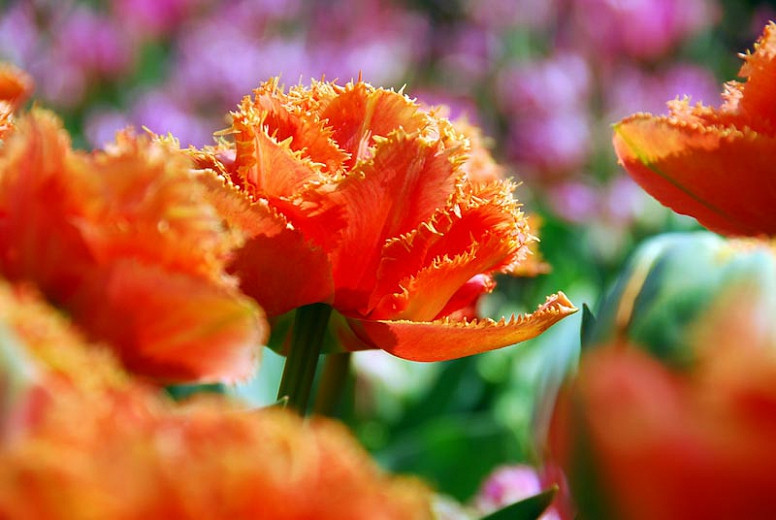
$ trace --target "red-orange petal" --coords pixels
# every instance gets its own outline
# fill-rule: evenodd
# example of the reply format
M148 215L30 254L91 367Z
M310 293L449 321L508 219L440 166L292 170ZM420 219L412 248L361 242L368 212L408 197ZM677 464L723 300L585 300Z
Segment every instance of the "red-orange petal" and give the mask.
M375 277L381 249L387 239L409 231L431 216L439 207L443 207L455 188L458 156L452 151L444 149L439 141L430 140L401 131L396 131L376 144L373 160L361 163L347 178L338 183L321 186L318 190L304 193L299 203L301 208L306 208L306 217L292 220L293 224L331 254L335 284L338 289L335 306L344 310L363 307L375 284Z
M635 180L648 192L662 203L678 212L692 216L709 229L728 235L741 235L776 234L776 213L773 209L776 198L776 179L774 167L776 163L776 137L757 133L751 130L717 126L707 127L673 118L638 114L626 119L615 126L614 147L621 162Z
M234 382L248 377L255 371L259 347L267 338L267 330L260 308L236 291L214 285L208 281L129 260L115 262L100 272L94 273L89 285L84 286L80 297L70 310L76 323L94 337L108 342L115 347L125 366L134 372L169 382Z
M368 158L370 148L374 143L374 137L385 137L391 132L401 127L406 133L413 133L423 128L427 123L426 117L416 104L402 94L387 90L374 88L363 82L347 84L340 93L324 107L320 115L321 119L328 120L328 126L332 128L334 139L344 151L351 155L347 167L355 166L359 160Z
M289 147L313 162L321 165L325 172L337 173L350 156L338 147L333 138L333 131L326 121L316 117L314 111L306 110L294 103L295 99L284 93L278 86L276 78L267 82L254 91L254 99L244 98L240 108L241 112L257 112L263 114L263 121L267 128L268 133L281 142L290 138Z
M776 135L776 88L776 34L776 23L770 22L765 28L763 34L755 45L755 51L744 56L745 62L738 75L747 79L741 87L735 106L740 117L741 126L746 125L757 131Z
M10 107L13 110L20 106L29 97L32 92L34 83L31 77L20 69L6 63L0 63L0 101L6 102Z
M256 300L271 319L302 305L318 302L330 303L333 299L334 289L330 263L326 253L291 225L286 218L264 199L253 201L227 178L218 176L210 170L202 170L199 179L207 188L208 198L227 222L230 227L242 236L244 242L234 252L227 270L237 277L242 291Z
M383 248L377 283L369 301L370 319L396 319L431 320L444 308L456 291L475 275L486 274L511 266L514 261L526 253L525 245L529 238L525 220L516 200L511 197L511 184L499 182L487 185L481 185L467 193L456 196L451 205L436 213L434 217L406 235L390 240Z
M449 360L500 348L536 337L561 319L577 310L562 292L551 296L533 313L502 320L498 322L488 319L469 321L457 321L446 319L424 322L404 321L368 320L349 317L348 320L355 334L367 348L379 348L404 359L427 362Z
M99 180L88 162L71 151L69 137L56 117L46 111L34 110L26 117L19 120L17 128L4 144L0 158L0 274L12 281L30 281L36 284L49 300L58 305L65 303L73 294L89 272L95 260L75 223L87 215L89 205L100 198Z
M269 317L276 317L302 305L319 302L331 303L334 296L334 287L330 264L326 253L307 239L304 235L282 220L282 216L260 201L251 206L251 213L256 217L255 222L274 220L275 226L267 225L263 231L248 238L243 246L235 252L233 261L229 264L229 272L238 277L242 291L256 300L263 308Z

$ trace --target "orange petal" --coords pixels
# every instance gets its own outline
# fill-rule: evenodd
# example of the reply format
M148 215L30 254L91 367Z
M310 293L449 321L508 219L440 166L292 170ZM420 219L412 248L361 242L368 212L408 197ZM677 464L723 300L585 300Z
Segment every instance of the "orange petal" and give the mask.
M741 118L741 126L746 125L759 132L765 132L771 135L776 135L776 88L774 80L776 76L776 23L770 22L765 28L764 33L755 45L755 51L744 56L745 62L738 74L746 79L746 83L741 86L735 107Z
M233 122L231 132L235 140L236 154L233 167L238 178L234 179L237 184L244 186L253 196L272 198L289 196L309 181L321 179L321 166L291 147L292 136L281 141L267 121L269 113L260 111L246 99L243 110L232 114Z
M270 318L278 316L302 305L318 302L332 302L334 292L331 268L327 254L293 227L283 215L270 206L266 199L252 201L227 178L215 175L213 171L203 170L199 179L207 188L208 199L218 210L232 229L236 229L244 237L244 243L235 250L227 271L239 278L241 290L259 303Z
M387 90L374 88L362 82L347 84L342 91L324 107L320 117L328 122L334 133L334 139L344 151L350 154L349 168L353 166L361 159L368 158L368 150L374 143L374 137L385 137L391 132L400 127L407 133L413 133L427 125L427 119L414 102L402 94Z
M371 319L399 319L428 320L435 318L461 286L475 275L493 272L509 266L525 253L525 244L529 237L526 231L526 222L511 194L512 186L506 182L481 186L464 195L457 196L451 206L439 212L413 232L388 242L383 249L377 283L370 299L370 306L375 308Z
M291 139L289 145L292 150L297 151L315 163L322 165L323 169L332 173L338 172L349 157L347 153L340 149L333 139L333 132L325 120L315 117L315 113L298 106L277 87L277 78L267 82L254 92L255 96L252 101L247 97L242 101L241 112L260 112L268 133L280 141Z
M31 77L21 70L13 66L6 63L0 63L0 101L5 101L13 111L17 108L27 99L33 90L33 81Z
M561 291L551 296L531 314L514 316L508 321L504 319L498 322L488 319L469 321L456 321L445 319L426 322L370 320L351 318L347 319L356 335L369 348L379 348L399 357L415 361L439 361L458 358L500 348L536 337L561 319L577 310Z
M76 322L94 337L108 342L117 349L124 364L133 372L167 381L233 382L247 378L255 370L259 346L266 340L267 330L261 311L248 299L231 290L216 286L203 280L132 261L117 261L101 273L94 273L90 285L86 286L71 311Z
M776 198L776 179L773 174L776 161L776 137L760 134L748 129L737 130L731 127L705 127L671 118L639 114L624 120L615 126L614 147L621 162L635 180L648 192L662 203L678 212L692 216L707 228L724 234L739 235L776 234L776 213L772 210Z
M317 302L329 303L333 300L334 288L330 263L325 252L307 239L304 235L287 223L281 215L259 201L251 206L251 214L255 216L254 223L265 222L264 230L248 238L244 246L237 250L228 270L239 278L242 291L255 299L262 306L269 317L278 316L300 306Z
M397 130L389 138L378 140L372 161L361 163L352 174L339 183L326 185L315 191L304 193L300 199L300 207L307 208L305 217L292 220L294 225L331 253L335 284L340 290L335 305L342 309L352 309L365 305L368 296L375 284L375 276L381 248L387 239L409 231L431 216L437 208L444 206L454 189L457 176L457 156L451 151L443 149L440 141L432 141ZM288 215L291 210L282 209Z
M34 110L29 116L19 120L17 129L4 144L0 161L0 270L5 278L14 281L28 280L34 282L53 304L61 304L69 299L93 266L94 259L74 222L87 216L89 205L100 196L98 178L89 164L71 151L69 137L56 117L44 111Z
M98 262L106 265L116 259L129 257L163 265L172 270L210 278L220 282L225 262L233 243L225 232L221 218L207 199L204 186L194 180L189 159L176 148L162 142L153 141L144 135L137 136L123 131L106 151L92 154L91 158L96 169L94 176L100 180L100 196L90 204L88 214L76 221Z

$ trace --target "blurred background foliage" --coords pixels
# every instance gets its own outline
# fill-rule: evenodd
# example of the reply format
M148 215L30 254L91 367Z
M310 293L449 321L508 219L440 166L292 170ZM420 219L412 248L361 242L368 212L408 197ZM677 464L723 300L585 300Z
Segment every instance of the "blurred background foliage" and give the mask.
M776 1L745 0L116 0L111 2L62 0L0 1L0 57L29 71L36 78L36 102L62 114L78 147L98 147L111 140L115 131L127 125L144 126L158 133L172 132L185 146L210 144L212 132L226 126L224 115L262 81L279 74L286 85L323 77L344 82L359 75L375 85L401 88L424 103L449 105L451 117L465 117L483 127L497 157L521 183L517 193L528 211L541 216L541 253L552 266L551 273L534 278L500 279L497 290L482 302L482 313L493 317L531 311L545 295L563 289L578 306L595 307L635 244L661 231L697 228L695 222L667 211L641 191L617 166L610 144L612 122L636 111L664 112L665 101L686 95L710 105L719 104L720 82L735 78L740 63L734 54L749 49L767 20L776 18ZM521 461L541 463L543 435L557 387L579 357L580 312L530 343L474 357L430 365L408 363L379 352L356 353L346 392L334 409L387 469L422 475L443 492L468 501L486 475L499 465ZM273 401L283 360L268 351L257 379L230 391L259 407Z

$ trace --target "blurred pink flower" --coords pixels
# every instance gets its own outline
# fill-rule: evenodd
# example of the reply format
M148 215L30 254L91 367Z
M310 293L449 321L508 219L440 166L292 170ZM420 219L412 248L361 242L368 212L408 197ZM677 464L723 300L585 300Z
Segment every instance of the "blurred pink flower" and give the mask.
M510 114L534 113L551 114L583 106L588 103L591 86L591 75L588 64L582 56L567 52L562 52L543 60L516 63L499 71L496 80L497 103Z
M591 151L593 145L590 131L591 123L589 114L584 110L578 109L557 112L551 115L528 117L513 121L507 139L507 155L520 163L519 172L528 176L539 174L545 177L565 176L576 171L583 166Z
M541 477L535 468L527 465L514 465L499 467L488 477L478 492L474 500L474 506L481 515L485 516L509 505L540 493L549 487L552 483ZM539 518L539 520L558 520L562 518L555 506L550 506Z
M571 0L573 15L580 30L580 35L592 45L592 50L604 56L614 57L620 55L643 59L653 59L665 54L675 47L679 42L691 35L711 25L717 19L717 3L713 0Z
M717 81L712 73L707 69L693 64L677 63L662 71L652 73L630 65L624 65L614 70L609 81L605 84L606 116L610 123L635 112L667 113L666 100L689 96L693 104L702 101L708 102L717 99L718 95Z

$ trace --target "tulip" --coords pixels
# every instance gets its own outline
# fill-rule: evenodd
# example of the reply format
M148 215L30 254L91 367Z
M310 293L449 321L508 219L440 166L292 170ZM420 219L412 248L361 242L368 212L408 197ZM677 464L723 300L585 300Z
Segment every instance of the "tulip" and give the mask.
M576 381L561 400L551 432L554 452L566 469L581 517L630 520L703 518L707 519L752 518L771 518L773 511L772 490L776 488L776 476L773 471L776 455L772 440L776 432L773 412L776 408L776 360L773 349L752 348L744 342L729 344L718 342L699 346L714 351L688 373L678 372L662 364L642 349L623 343L615 343L595 350L584 358Z
M360 81L341 86L323 81L285 91L272 79L246 98L232 115L232 126L220 134L231 138L214 147L191 151L202 171L212 173L209 182L211 196L230 225L248 235L244 246L238 250L231 267L245 293L257 299L272 319L313 302L331 305L337 311L331 326L336 339L348 350L379 348L409 360L430 361L450 359L498 348L533 337L576 309L561 292L551 296L532 314L501 321L461 319L459 312L493 287L493 275L518 270L528 257L532 237L525 217L512 194L513 184L495 178L494 165L471 126L458 127L432 110L424 110L401 93L375 88Z
M281 409L247 411L221 397L176 406L148 385L125 374L109 350L87 343L74 327L29 287L4 284L0 284L0 343L13 337L13 345L0 344L0 362L6 350L15 350L30 374L17 399L0 401L0 460L0 518L214 518L431 519L431 494L426 486L414 479L394 477L381 472L344 426L321 418L306 422ZM0 382L19 377L18 367L0 366Z
M104 341L114 349L131 371L165 382L208 381L236 381L254 373L258 345L266 338L267 326L260 311L251 300L241 295L224 270L226 260L235 243L192 175L189 160L180 151L127 132L120 134L114 146L89 154L72 150L68 136L55 116L37 109L16 121L0 151L0 275L13 282L30 284L38 289L48 301L70 314L75 324L92 339Z
M739 75L747 80L743 83L731 82L726 85L723 105L718 109L701 105L691 106L687 99L669 102L670 115L656 116L641 113L628 117L615 125L614 146L620 161L631 176L649 193L671 209L694 217L708 229L727 235L776 235L776 214L773 209L776 198L773 183L776 159L776 83L772 80L776 74L776 25L771 21L755 46L754 52L746 55Z

